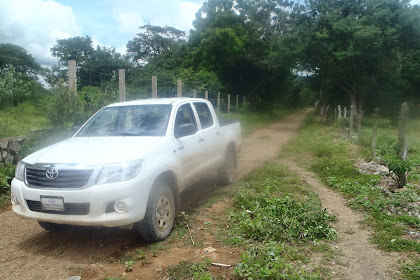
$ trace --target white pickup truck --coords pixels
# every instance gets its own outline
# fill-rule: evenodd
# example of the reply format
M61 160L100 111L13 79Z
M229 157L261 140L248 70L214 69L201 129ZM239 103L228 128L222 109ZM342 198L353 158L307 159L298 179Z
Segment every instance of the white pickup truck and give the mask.
M11 198L13 211L20 216L37 220L44 229L52 231L62 228L62 224L94 226L119 227L133 225L145 241L159 241L165 239L170 233L173 226L176 208L180 205L180 193L207 174L217 173L222 184L233 183L236 164L236 156L241 140L240 126L239 122L221 125L210 102L203 99L191 98L169 98L140 100L113 104L105 107L92 116L71 138L36 152L24 158L16 167L16 173L11 185Z

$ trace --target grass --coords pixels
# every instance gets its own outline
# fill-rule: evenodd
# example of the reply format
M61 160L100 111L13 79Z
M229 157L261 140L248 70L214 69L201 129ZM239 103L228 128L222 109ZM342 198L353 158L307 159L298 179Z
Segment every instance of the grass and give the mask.
M0 138L13 137L25 135L28 135L31 130L47 128L50 124L44 114L43 110L38 107L37 105L28 103L23 103L18 106L14 107L10 106L11 107L2 108L0 111Z
M242 136L247 136L258 129L266 126L272 123L277 120L282 118L292 113L295 110L290 110L274 108L273 109L267 110L263 112L252 112L245 110L238 113L234 112L228 114L226 113L221 114L221 119L234 120L238 120L241 124Z
M236 189L231 192L234 197L234 208L225 222L230 227L220 226L219 238L229 245L246 249L234 271L234 275L240 279L325 279L332 278L328 269L312 261L311 256L315 248L322 242L336 238L336 232L329 224L336 219L322 208L319 199L301 179L298 175L285 166L278 163L269 163L253 171L242 180L236 183Z
M379 175L361 175L353 165L358 158L370 159L369 142L368 138L371 133L369 126L364 128L364 137L358 141L362 146L358 148L347 140L345 135L335 127L325 126L311 116L306 121L297 138L288 149L286 153L300 157L303 164L315 171L328 186L341 192L347 200L350 206L367 214L367 219L363 222L374 230L372 241L378 245L382 250L404 252L418 260L418 255L420 251L420 243L409 236L408 232L420 232L420 220L414 214L419 208L415 205L420 201L419 178L418 169L412 169L407 186L402 192L391 192L375 186L381 181ZM397 130L388 126L380 128L377 145L379 156L385 158L386 154L393 151L392 147L395 143ZM414 162L419 162L420 156L418 148L420 138L411 138L410 143L412 144L408 158ZM402 271L408 279L415 279L408 275L415 274L420 277L418 264L405 264ZM410 124L411 128L417 127L420 123L417 119ZM411 135L419 136L418 131L410 130Z

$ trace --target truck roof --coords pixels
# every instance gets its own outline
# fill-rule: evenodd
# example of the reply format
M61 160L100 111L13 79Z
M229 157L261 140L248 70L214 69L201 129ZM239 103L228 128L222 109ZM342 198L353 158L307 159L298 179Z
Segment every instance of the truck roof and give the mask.
M178 97L174 97L176 98L157 98L141 99L130 101L120 102L111 104L106 107L127 106L138 105L159 104L172 104L174 105L188 101L206 101L205 99L199 98Z

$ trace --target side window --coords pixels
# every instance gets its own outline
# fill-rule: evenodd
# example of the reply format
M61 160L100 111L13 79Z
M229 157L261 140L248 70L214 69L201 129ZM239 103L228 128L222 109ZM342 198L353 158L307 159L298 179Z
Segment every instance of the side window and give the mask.
M194 105L198 114L201 124L202 128L204 129L209 127L213 125L214 123L210 110L207 104L205 103L199 102L195 102Z
M178 108L177 113L176 111L175 125L174 129L175 137L179 138L184 136L191 135L195 134L198 130L196 121L190 104L184 104Z

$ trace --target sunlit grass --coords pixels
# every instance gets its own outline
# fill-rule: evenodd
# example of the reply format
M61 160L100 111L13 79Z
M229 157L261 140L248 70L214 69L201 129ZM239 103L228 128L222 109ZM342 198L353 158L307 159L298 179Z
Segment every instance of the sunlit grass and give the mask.
M42 110L42 109L33 104L28 103L24 103L12 108L12 106L0 109L0 138L13 137L19 136L26 135L32 130L37 129L47 128L49 125L49 123Z

